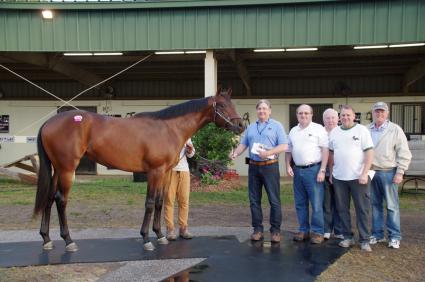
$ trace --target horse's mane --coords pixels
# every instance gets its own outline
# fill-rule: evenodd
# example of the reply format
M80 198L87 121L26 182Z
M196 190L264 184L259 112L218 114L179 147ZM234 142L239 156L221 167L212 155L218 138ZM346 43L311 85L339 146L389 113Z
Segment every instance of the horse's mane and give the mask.
M183 103L171 106L159 111L153 112L144 112L138 113L133 116L137 117L148 116L158 119L169 119L184 115L188 113L194 112L198 112L205 108L208 104L208 98L197 99L188 101Z

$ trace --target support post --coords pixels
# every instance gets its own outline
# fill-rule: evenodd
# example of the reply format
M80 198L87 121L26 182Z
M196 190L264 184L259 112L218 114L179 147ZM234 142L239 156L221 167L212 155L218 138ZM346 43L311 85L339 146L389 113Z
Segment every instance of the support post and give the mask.
M204 71L204 88L205 86L204 93L205 97L213 96L216 94L217 90L217 61L215 57L214 56L214 51L210 50L207 50L205 58Z

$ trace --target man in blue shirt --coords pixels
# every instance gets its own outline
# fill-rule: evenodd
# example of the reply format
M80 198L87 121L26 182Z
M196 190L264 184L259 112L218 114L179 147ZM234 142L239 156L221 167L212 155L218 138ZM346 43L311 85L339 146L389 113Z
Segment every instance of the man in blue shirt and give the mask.
M238 147L230 154L230 158L233 159L240 155L249 147L249 160L248 182L250 206L252 219L252 224L254 231L251 236L251 240L256 241L262 240L264 231L262 210L261 206L262 188L264 186L270 202L270 229L272 242L280 242L281 238L280 229L282 218L280 195L280 176L278 160L278 154L285 151L288 146L288 142L285 130L281 123L275 120L270 118L271 112L271 106L269 100L261 100L256 104L256 109L258 120L247 128Z

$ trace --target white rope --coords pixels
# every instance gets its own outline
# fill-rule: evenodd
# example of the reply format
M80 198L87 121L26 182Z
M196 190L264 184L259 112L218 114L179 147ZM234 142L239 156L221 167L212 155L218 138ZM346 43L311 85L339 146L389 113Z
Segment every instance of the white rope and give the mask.
M85 90L84 90L69 100L65 101L59 98L60 100L64 102L65 103L58 108L48 113L48 114L37 120L32 123L24 128L18 131L16 134L17 135L22 132L36 124L43 120L52 114L58 112L56 111L68 104L72 101L80 96L84 93L101 84L111 79L124 72L149 58L153 54L149 54L149 55L145 57L133 64L123 70L108 78L92 86Z
M78 108L70 104L64 100L57 96L47 90L36 84L19 74L15 72L1 64L0 63L0 67L1 67L15 75L20 78L34 86L39 89L43 91L57 99L65 103L70 105L72 107L78 110Z

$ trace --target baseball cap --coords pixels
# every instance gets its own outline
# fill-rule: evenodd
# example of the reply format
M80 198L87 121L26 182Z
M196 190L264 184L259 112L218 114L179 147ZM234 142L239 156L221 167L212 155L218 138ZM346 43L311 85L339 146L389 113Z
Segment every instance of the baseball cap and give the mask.
M379 102L375 103L372 107L372 111L376 110L380 110L378 109L388 111L388 105L384 102Z

